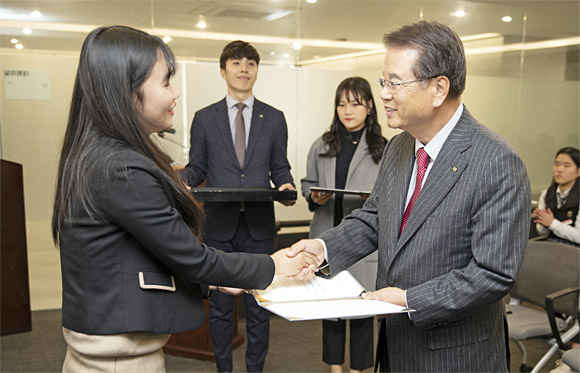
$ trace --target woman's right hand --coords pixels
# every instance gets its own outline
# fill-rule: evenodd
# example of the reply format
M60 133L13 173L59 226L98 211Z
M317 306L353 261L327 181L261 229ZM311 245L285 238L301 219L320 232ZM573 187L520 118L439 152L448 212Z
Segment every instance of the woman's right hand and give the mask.
M299 279L312 277L318 269L318 260L315 255L307 252L301 252L297 255L293 257L287 257L288 248L277 251L271 255L275 265L275 276L285 276Z
M327 192L311 191L311 196L310 194L311 201L318 205L322 206L323 205L332 197L332 193Z

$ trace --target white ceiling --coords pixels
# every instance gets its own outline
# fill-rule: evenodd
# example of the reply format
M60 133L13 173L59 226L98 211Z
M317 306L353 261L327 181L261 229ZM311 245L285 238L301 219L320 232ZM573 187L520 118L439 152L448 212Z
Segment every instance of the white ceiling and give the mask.
M78 52L84 38L89 30L100 25L122 24L144 29L162 36L168 34L173 37L170 45L178 57L203 60L216 60L226 42L239 38L250 41L256 46L265 62L294 64L314 59L380 49L383 33L403 24L421 19L435 20L452 25L461 37L498 32L502 44L507 44L580 37L580 0L556 1L460 1L320 0L313 5L303 0L196 1L154 0L0 0L0 49L15 50L10 41L14 37L24 45L24 51L36 50ZM197 29L195 25L202 14L209 26L204 30ZM297 39L304 45L297 51L290 46ZM500 20L505 14L514 18L510 24ZM43 16L36 18L30 15L33 10L39 10ZM456 10L466 11L464 18L453 15ZM31 27L32 35L23 34L23 27Z

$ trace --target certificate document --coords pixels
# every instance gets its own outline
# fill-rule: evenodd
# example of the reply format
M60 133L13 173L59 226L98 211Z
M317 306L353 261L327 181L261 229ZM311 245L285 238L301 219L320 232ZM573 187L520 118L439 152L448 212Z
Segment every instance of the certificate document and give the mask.
M408 312L413 310L378 300L363 300L360 295L366 291L348 271L344 271L330 279L321 278L316 276L309 280L293 280L283 277L276 277L270 286L264 290L254 290L253 294L258 304L273 313L292 321L305 320L327 319L368 317L378 315Z

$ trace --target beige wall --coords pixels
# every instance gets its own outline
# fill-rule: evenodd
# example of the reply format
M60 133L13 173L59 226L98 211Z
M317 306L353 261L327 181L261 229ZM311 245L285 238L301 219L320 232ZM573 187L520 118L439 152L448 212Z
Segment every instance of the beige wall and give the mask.
M66 123L67 114L78 57L69 55L0 53L0 68L44 70L50 72L51 99L47 101L7 100L4 91L4 74L0 80L0 113L2 158L22 164L24 173L32 309L59 308L61 287L58 252L53 246L50 235L50 223L57 159ZM469 109L480 121L512 143L526 163L535 195L548 185L551 177L551 166L554 154L558 148L568 145L578 146L580 129L579 96L579 83L560 80L548 80L469 76L464 101ZM288 155L296 183L304 176L306 157L311 144L329 126L333 113L334 91L339 82L346 77L356 75L366 77L374 88L375 102L380 106L377 78L380 74L382 57L371 58L360 66L369 67L355 70L344 69L348 64L336 64L343 68L294 68L261 65L255 89L256 97L284 111L289 127ZM160 141L178 163L186 164L190 121L195 111L224 97L226 91L217 63L199 63L181 62L174 83L181 93L174 121L177 134ZM288 208L278 204L276 208L278 220L308 219L310 215L302 196L296 205ZM387 137L393 137L397 132L386 128L384 114L379 108L379 117Z

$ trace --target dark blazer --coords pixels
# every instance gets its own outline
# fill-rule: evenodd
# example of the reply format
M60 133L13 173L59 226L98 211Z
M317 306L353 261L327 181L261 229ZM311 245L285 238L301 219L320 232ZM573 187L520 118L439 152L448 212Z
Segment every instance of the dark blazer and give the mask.
M293 183L287 156L287 127L285 118L282 112L256 99L254 103L250 130L244 165L240 165L236 157L229 122L226 98L201 110L195 114L191 128L191 137L190 160L183 173L183 177L188 185L195 187L206 180L206 187L228 187L243 188L248 187L271 188L270 179L276 188L286 183ZM206 219L205 235L210 239L226 241L233 237L238 223L240 203L205 203ZM276 232L275 226L274 207L272 202L245 203L245 209L249 232L254 239L259 240L273 238Z
M363 207L347 217L339 227L322 235L328 249L328 259L331 273L336 273L377 248L379 253L377 289L392 286L407 290L407 305L417 311L409 315L399 315L386 318L387 358L392 371L506 371L504 320L505 307L502 299L512 287L522 260L528 235L531 192L525 167L513 148L504 140L479 124L464 107L463 114L443 146L430 172L401 236L399 232L409 182L415 160L414 149L415 139L405 131L387 143L378 180L372 193Z
M63 287L63 326L74 331L89 334L112 334L143 331L158 333L171 333L195 329L201 326L205 319L201 284L232 286L243 288L266 288L274 276L274 263L268 255L230 254L209 247L199 242L176 209L174 198L169 185L152 161L118 143L109 154L108 161L94 159L101 165L91 178L90 189L95 198L92 215L84 208L77 206L70 220L64 222L60 246Z

